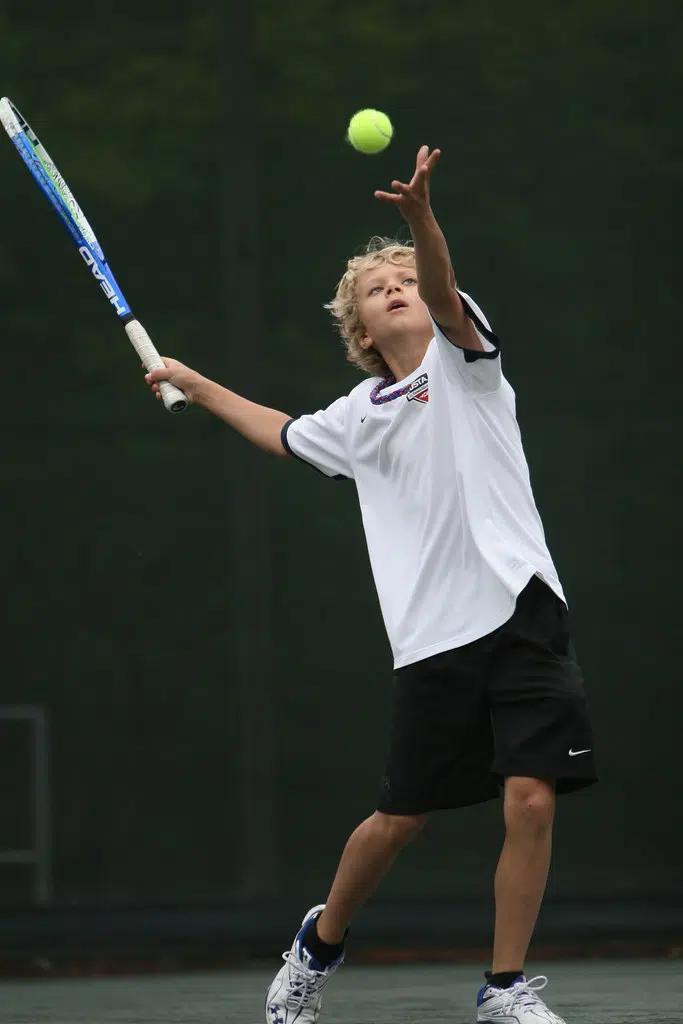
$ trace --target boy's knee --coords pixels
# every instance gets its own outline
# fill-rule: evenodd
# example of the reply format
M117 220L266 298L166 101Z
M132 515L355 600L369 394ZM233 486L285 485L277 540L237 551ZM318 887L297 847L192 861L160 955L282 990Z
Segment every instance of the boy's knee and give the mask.
M514 777L506 779L505 787L505 818L508 828L512 827L545 828L553 824L555 804L555 793L553 784L544 780L533 778Z
M417 837L422 830L427 820L428 814L412 815L395 815L377 811L374 816L375 826L382 831L395 845L403 845Z

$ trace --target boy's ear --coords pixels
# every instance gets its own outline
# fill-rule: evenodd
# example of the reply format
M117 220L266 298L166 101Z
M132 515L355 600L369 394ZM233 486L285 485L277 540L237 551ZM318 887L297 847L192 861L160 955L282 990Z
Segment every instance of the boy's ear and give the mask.
M360 345L365 351L373 346L373 342L369 335L365 334L358 340Z

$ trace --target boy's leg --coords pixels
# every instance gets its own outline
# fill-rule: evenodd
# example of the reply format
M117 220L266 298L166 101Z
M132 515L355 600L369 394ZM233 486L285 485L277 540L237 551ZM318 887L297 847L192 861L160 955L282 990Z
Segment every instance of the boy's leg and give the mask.
M504 805L506 835L495 878L496 918L492 969L494 974L512 972L521 973L538 915L547 880L550 861L555 800L554 784L540 779L520 777L510 777L505 780Z
M365 903L402 848L422 830L430 809L463 806L498 797L499 786L490 771L493 748L491 721L481 667L488 662L493 639L486 637L465 647L442 653L398 670L393 683L389 746L378 810L358 827L347 842L326 906L315 924L318 937L329 946L341 943L352 915Z
M343 959L343 939L353 913L367 900L403 846L420 831L429 811L472 804L499 797L499 783L491 771L493 735L483 667L488 663L495 637L490 636L458 649L447 651L397 670L392 691L389 748L377 811L354 831L344 850L326 906L314 906L307 914L281 969L270 986L266 999L267 1024L315 1024L320 1013L323 988Z
M377 811L355 830L349 839L343 852L333 884L324 909L315 923L317 934L322 942L329 945L336 945L342 942L347 928L353 915L370 897L402 848L420 832L427 818L427 814L406 816L387 814Z
M497 798L499 787L490 770L493 748L491 721L481 668L488 660L493 639L486 637L463 648L447 651L396 671L392 696L389 749L378 810L358 827L347 842L326 906L316 923L316 933L324 943L335 946L342 941L352 915L365 903L402 848L422 830L430 809L461 806Z
M344 957L344 938L350 918L370 896L404 845L420 831L427 815L394 815L377 811L357 828L347 841L326 906L312 908L306 915L290 951L284 954L285 962L268 989L265 1008L267 1024L315 1024L321 1011L323 988Z
M489 690L495 738L494 772L504 781L504 805L506 837L496 875L495 888L497 914L493 970L497 975L520 969L530 941L547 880L556 795L589 786L596 778L593 751L593 740L582 677L571 642L566 604L538 577L533 577L518 597L515 612L501 630Z
M496 911L493 969L478 996L478 1022L514 1019L524 1024L537 1020L562 1024L561 1019L550 1011L538 994L542 985L528 983L523 975L523 965L545 889L550 861L555 796L585 787L596 781L591 727L581 673L571 644L566 604L535 576L518 596L514 614L502 628L488 689L495 737L494 774L503 781L506 836L495 879Z

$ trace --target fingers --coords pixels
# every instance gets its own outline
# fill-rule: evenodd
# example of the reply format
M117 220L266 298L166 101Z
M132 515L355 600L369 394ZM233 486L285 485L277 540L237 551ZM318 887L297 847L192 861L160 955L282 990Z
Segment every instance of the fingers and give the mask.
M404 198L414 197L416 193L423 190L422 186L427 174L427 168L425 164L414 176L409 184L394 180L390 183L394 193L390 193L378 190L374 194L376 198L382 199L395 202L400 201Z
M441 155L441 151L435 148L429 156L426 162L426 168L428 169L428 173L431 174L439 159Z
M418 151L416 160L415 171L417 172L421 167L427 160L429 155L429 147L426 145L422 145Z
M441 152L439 149L435 149L430 153L428 145L422 145L418 152L416 160L416 171L420 169L423 165L428 164L433 165L439 157Z
M150 371L149 372L143 363L143 371L145 369L144 380L158 401L162 399L160 384L167 380L177 379L184 374L185 378L193 372L190 371L176 360L162 356L161 358L165 365ZM186 387L185 382L181 386Z
M410 185L413 192L421 194L424 197L428 197L431 176L440 156L440 150L434 150L427 160L416 171L411 181Z
M148 372L146 366L142 364L143 371L145 369L145 380L151 390L155 395L157 399L161 399L160 387L158 381L167 379L172 375L173 371L167 366Z
M424 145L420 149L417 157L415 170L411 184L415 184L426 175L430 176L441 154L441 150L435 149L430 155L428 146Z
M441 155L441 151L436 148L416 170L413 181L415 183L429 179Z
M429 147L426 145L422 145L418 151L416 159L415 168L411 182L412 185L417 184L424 172L425 167L431 167L431 157L429 153Z
M394 204L400 204L404 200L429 201L429 181L432 173L441 155L441 150L435 149L430 154L428 145L422 145L417 154L415 171L409 184L395 180L390 183L394 193L377 190L374 194L375 198Z
M400 194L394 194L381 191L374 191L375 198L395 204L401 202L404 196Z
M145 380L150 384L157 381L166 380L173 376L175 370L167 366L165 366L151 371L145 374Z
M376 198L397 199L404 195L409 195L411 191L411 185L403 183L397 180L392 180L391 186L397 194L394 194L378 190L374 193Z

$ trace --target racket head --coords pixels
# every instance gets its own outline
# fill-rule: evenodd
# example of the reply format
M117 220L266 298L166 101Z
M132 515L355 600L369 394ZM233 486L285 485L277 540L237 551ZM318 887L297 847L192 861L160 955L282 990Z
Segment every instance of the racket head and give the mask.
M8 97L1 97L0 102L0 121L33 177L76 243L79 253L122 322L133 344L149 369L163 364L147 333L135 319L105 259L103 251L90 225L60 172L31 127ZM160 388L165 407L172 412L182 411L188 404L186 396L168 381L162 381Z
M8 97L3 97L0 101L0 121L32 174L47 194L45 185L49 186L53 194L64 207L63 219L65 214L73 221L83 238L99 260L104 261L104 254L92 228L56 165L30 125Z
M0 121L35 181L62 221L77 246L81 256L120 319L124 322L132 316L130 307L115 279L92 228L61 174L31 127L7 96L0 99Z

